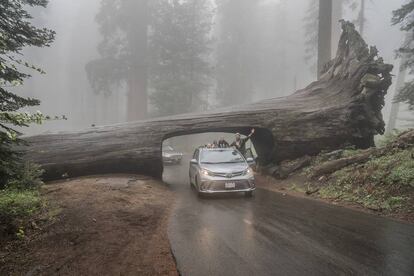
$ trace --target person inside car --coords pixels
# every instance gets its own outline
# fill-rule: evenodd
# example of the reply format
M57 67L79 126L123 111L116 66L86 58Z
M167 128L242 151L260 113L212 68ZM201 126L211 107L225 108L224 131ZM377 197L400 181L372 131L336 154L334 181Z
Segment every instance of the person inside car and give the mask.
M218 142L218 147L221 148L228 148L230 146L228 142L223 138L225 137L221 137L219 141Z
M230 146L234 147L235 148L241 152L244 156L246 151L245 145L246 143L251 137L255 132L255 129L252 129L249 135L243 138L241 137L240 133L236 133L235 140Z

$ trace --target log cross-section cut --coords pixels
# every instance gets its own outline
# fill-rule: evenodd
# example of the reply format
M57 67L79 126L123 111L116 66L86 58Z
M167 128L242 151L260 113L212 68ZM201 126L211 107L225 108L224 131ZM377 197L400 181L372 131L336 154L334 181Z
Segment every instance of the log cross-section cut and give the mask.
M317 81L287 97L270 99L250 104L224 108L197 114L188 114L109 126L97 127L77 132L40 135L26 138L30 144L27 150L26 158L42 165L46 171L45 179L59 178L64 174L71 176L92 174L126 172L141 173L161 177L163 168L161 153L163 140L175 136L207 132L238 132L247 134L253 126L257 131L252 140L258 152L260 164L276 163L286 159L292 159L305 155L312 155L324 150L333 150L345 144L352 144L362 148L373 146L373 136L384 131L384 124L381 113L386 92L391 83L391 75L392 65L385 64L378 54L375 47L368 47L351 23L343 21L342 32L336 57L324 67L321 78Z

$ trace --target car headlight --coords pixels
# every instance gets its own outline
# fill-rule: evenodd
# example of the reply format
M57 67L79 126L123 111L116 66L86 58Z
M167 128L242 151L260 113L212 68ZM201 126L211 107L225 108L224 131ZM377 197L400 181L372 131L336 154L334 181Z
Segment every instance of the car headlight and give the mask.
M207 170L203 169L201 171L201 175L208 176L209 174L209 172Z
M244 175L245 175L253 177L253 171L250 167L244 171Z
M202 169L200 172L201 175L204 176L214 176L214 173L205 169Z

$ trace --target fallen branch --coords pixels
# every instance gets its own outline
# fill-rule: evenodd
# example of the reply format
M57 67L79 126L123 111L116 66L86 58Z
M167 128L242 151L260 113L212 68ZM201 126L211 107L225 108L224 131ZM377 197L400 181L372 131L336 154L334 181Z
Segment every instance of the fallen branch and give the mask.
M287 178L290 174L310 165L312 158L306 155L304 157L300 158L299 158L295 160L284 162L274 170L272 175L277 178L283 179Z
M306 191L306 195L311 195L318 192L320 189L318 188L314 190L308 190Z
M312 178L316 178L322 175L330 174L336 171L348 166L367 162L372 156L379 157L383 155L387 152L393 149L403 149L413 145L414 143L414 130L410 130L399 135L396 140L389 144L385 147L381 148L371 148L364 150L357 154L349 157L341 158L336 160L328 161L318 166L314 167L311 176Z
M352 156L339 159L326 162L318 166L317 166L313 169L311 177L314 178L318 177L322 175L329 174L341 169L352 164L356 164L363 163L369 160L374 153L376 152L376 148L370 148L365 150L358 154Z

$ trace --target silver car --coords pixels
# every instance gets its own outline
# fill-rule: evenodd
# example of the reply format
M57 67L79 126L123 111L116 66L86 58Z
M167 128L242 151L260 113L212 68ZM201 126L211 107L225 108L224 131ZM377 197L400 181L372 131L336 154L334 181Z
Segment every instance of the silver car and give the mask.
M194 153L193 158L190 162L189 176L190 178L190 184L194 186L197 190L199 195L210 193L237 192L245 192L246 196L252 196L255 186L253 170L249 167L248 162L252 160L246 160L240 152L232 148L216 148L212 149L206 148L197 148Z
M171 146L165 146L164 148L163 146L162 156L164 164L180 164L183 157L183 154L174 150Z

